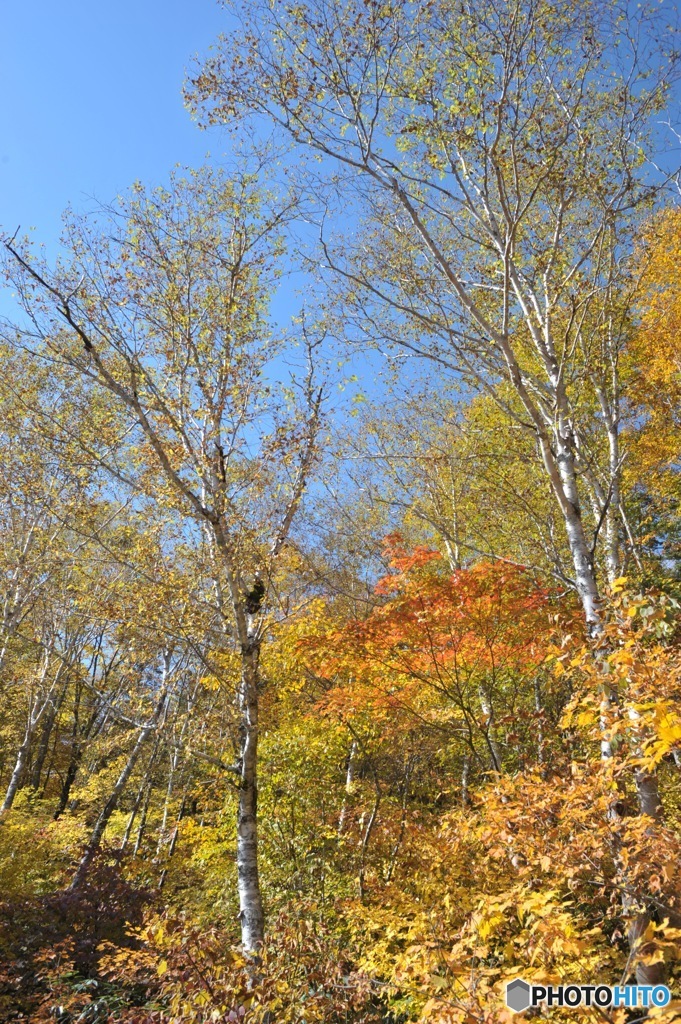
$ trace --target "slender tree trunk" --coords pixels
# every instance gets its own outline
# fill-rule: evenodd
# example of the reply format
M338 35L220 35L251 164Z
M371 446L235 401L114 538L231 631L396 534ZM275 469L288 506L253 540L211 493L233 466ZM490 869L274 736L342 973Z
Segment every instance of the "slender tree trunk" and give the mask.
M639 770L635 772L635 783L640 813L648 816L656 822L661 822L665 816L659 792L658 775ZM639 913L634 912L628 930L628 938L631 949L635 950L638 958L644 957L654 951L655 943L640 944L651 919L649 912ZM637 984L659 984L664 982L666 974L664 961L649 965L641 963L639 958L636 967ZM630 717L638 719L638 713L632 710Z
M407 812L407 805L408 801L411 776L413 767L411 756L406 762L401 794L400 807L401 811L400 820L400 826L397 839L392 849L390 857L388 869L385 879L388 884L391 881L397 861L397 857L403 841L406 830Z
M180 823L184 816L186 805L186 789L183 794L181 804L172 835L168 851L167 860L165 865L162 870L159 880L158 887L159 889L163 888L167 874L170 861L174 855L176 848L178 839Z
M174 780L179 754L177 747L171 751L170 758L170 767L162 818L158 837L156 855L160 855L165 841L170 803L172 798L174 784Z
M353 791L356 752L357 746L356 740L353 739L351 745L348 757L346 776L346 781L342 804L339 819L337 833L339 837L343 834L347 815L349 799Z
M640 813L645 814L658 821L662 819L663 815L663 810L659 793L658 780L656 775L651 775L640 771L635 773L635 782L639 804Z
M550 422L530 395L514 351L507 337L503 336L499 339L506 362L510 381L530 418L538 443L543 464L562 514L575 573L575 584L590 632L597 633L600 626L600 597L594 571L593 559L582 520L575 458L576 442L571 413L560 366L556 358L549 329L542 335L534 321L522 289L516 279L513 290L523 310L528 328L543 359L556 412Z
M77 683L74 698L72 735L70 755L66 773L61 788L58 804L53 816L56 821L66 808L72 786L77 774L82 754L82 748L79 740L80 722L80 706L82 695L82 686Z
M377 818L381 800L381 791L377 775L375 781L375 797L371 812L361 841L360 862L358 876L358 884L360 901L364 901L365 893L366 859L369 847L371 837Z
M123 838L121 844L120 851L124 852L130 839L134 822L141 803L143 798L147 783L145 778L139 788L132 809L130 813Z
M125 850L129 841L135 818L142 802L150 787L149 778L157 754L159 743L159 737L157 733L156 740L145 772L141 783L132 809L130 814L121 846L121 852ZM137 845L134 852L137 853Z
M50 780L54 769L57 749L61 736L59 725L57 723L57 727L53 731L53 737L51 743L51 749L44 777L41 784L41 797L44 799L47 795Z
M483 686L480 686L478 691L481 708L486 718L486 724L483 731L489 749L493 772L501 773L502 761L501 752L496 737L493 706Z
M133 856L138 856L143 838L146 825L149 803L152 790L152 780L150 779L146 785L144 797L135 844L133 851Z
M124 768L117 780L110 796L99 815L92 832L85 852L79 864L69 888L72 892L81 885L85 878L91 862L100 845L103 835L128 780L136 764L144 744L153 728L151 724L141 730Z
M593 557L588 545L581 517L573 450L573 439L566 419L556 433L558 470L563 494L551 474L552 456L544 451L544 461L563 512L567 536L575 570L576 584L589 630L593 637L601 632L601 615L600 598L594 570ZM606 516L606 562L609 574L614 578L619 574L619 540L615 515L620 503L619 478L619 451L616 425L609 430L610 468L612 476L610 502L617 502ZM642 956L651 951L640 946L640 942L651 920L649 912L640 912L630 897L623 897L624 914L631 914L627 935L632 955ZM659 818L661 811L656 777L637 773L636 786L641 810L646 807L653 817ZM646 965L639 963L636 969L638 983L659 983L665 976L664 964ZM601 705L601 720L605 725L611 709L612 695L605 689ZM601 754L604 759L613 756L610 741L605 735L601 741Z
M463 761L461 781L461 805L464 809L468 806L470 801L469 792L469 784L471 760L469 756L465 756Z
M29 707L27 722L23 741L17 753L15 764L0 812L3 813L11 809L17 792L23 780L29 757L35 731L43 716L51 700L51 695L59 681L63 668L63 664L57 672L54 680L47 694L40 703L36 703ZM38 693L45 683L50 663L50 652L46 651L38 687Z
M126 763L115 784L111 794L95 823L88 845L71 882L70 891L76 890L84 881L91 862L100 845L104 832L138 760L141 752L150 734L157 726L166 702L170 656L166 654L164 658L163 683L152 718L141 730Z
M50 737L59 711L67 694L68 680L56 699L50 702L49 710L43 719L34 762L31 768L30 786L35 790L39 790L42 771L49 746Z
M237 870L242 942L246 952L256 952L262 944L264 937L264 916L258 872L257 803L258 697L260 644L256 638L250 637L241 649L242 673L239 696L240 712L241 767L237 827Z
M543 778L546 774L545 768L544 735L543 712L543 704L540 679L538 673L534 678L535 708L537 715L537 761Z
M646 964L640 961L656 951L655 939L646 942L642 941L652 920L652 915L648 909L641 909L640 901L628 889L629 882L626 866L619 869L619 880L622 890L622 909L627 921L627 939L630 951L630 960L635 962L636 979L638 984L660 984L665 981L666 969L663 961L652 964ZM658 791L657 778L640 771L634 774L640 813L649 815L654 821L662 821L663 810ZM607 740L601 743L602 757L605 759L612 756L610 745ZM610 815L614 818L618 818L622 812L614 805ZM631 710L628 716L635 723L639 717L637 711ZM635 751L640 754L640 748L635 744Z
M17 753L15 764L0 812L1 813L9 811L12 807L17 792L21 784L24 773L28 760L33 733L33 722L30 717L26 727L23 740Z
M646 909L641 910L640 902L626 891L623 900L623 908L629 919L627 930L627 937L632 956L636 961L635 966L636 982L640 985L655 985L664 984L666 977L666 967L663 960L648 965L641 961L659 950L655 938L645 941L646 932L653 919L651 912ZM656 821L661 821L663 814L662 806L659 797L656 778L637 772L636 781L640 812L648 815ZM626 889L626 873L624 879Z
M622 502L621 487L621 457L619 432L620 402L619 385L615 370L611 400L602 387L596 389L607 432L608 444L609 492L600 498L603 503L607 502L607 509L605 517L605 558L607 578L611 585L621 574L622 569L620 543L620 510Z
M656 773L650 774L641 770L635 772L634 778L640 813L648 815L656 821L662 821L664 813L659 791L658 778ZM637 723L640 723L640 714L632 707L629 711L629 719L634 725L636 735L638 732ZM634 743L634 751L637 756L641 756L643 752L641 739L638 735Z
M76 778L82 757L82 749L79 743L72 749L70 759L61 789L58 804L53 816L56 821L61 816L66 808L70 795L71 789Z
M572 443L569 430L557 432L558 448L558 465L565 498L562 505L569 544L575 567L577 588L590 632L595 637L601 632L601 617L600 598L594 570L592 555L588 547L581 517ZM615 512L619 505L619 450L616 428L609 429L610 467L612 476L610 501L617 500L610 517L609 549L605 552L609 574L619 574L619 542ZM651 919L648 912L640 912L631 897L624 895L623 904L624 915L631 915L627 931L629 945L632 955L641 956L650 951L639 946ZM637 772L635 779L640 809L658 820L662 812L656 777ZM638 983L648 983L640 979L655 978L659 984L665 975L664 963L648 966L639 963L636 967ZM612 694L605 688L601 704L601 722L605 728L611 710ZM601 741L601 755L604 759L612 756L611 744L606 735ZM608 528L608 518L606 514L606 532Z
M95 728L98 712L95 712L91 717L84 732L79 735L77 713L74 722L70 759L60 793L58 804L54 814L54 820L58 819L66 808L69 801L71 790L79 771L87 741L91 739L98 734L101 728ZM103 727L103 720L100 727Z

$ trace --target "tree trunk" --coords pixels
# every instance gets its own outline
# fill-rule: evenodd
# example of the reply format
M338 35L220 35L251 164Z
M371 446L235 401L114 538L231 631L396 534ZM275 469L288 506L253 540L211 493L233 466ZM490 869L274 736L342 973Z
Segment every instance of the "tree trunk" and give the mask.
M635 964L636 982L640 985L654 985L665 983L666 969L663 961L652 964L641 963L641 958L646 957L655 952L657 947L654 939L642 943L647 929L653 919L649 909L641 907L641 902L629 889L629 881L626 867L619 867L619 882L622 892L622 907L624 915L627 919L627 939L630 951L630 962ZM639 805L639 813L648 815L656 822L662 821L663 810L658 791L657 778L639 770L635 775L635 782ZM612 755L608 740L601 742L602 757L606 758ZM623 812L615 803L610 813L613 818L619 817ZM633 708L629 713L630 720L637 722L640 716ZM641 752L638 744L635 740L634 748L637 754ZM619 844L615 847L619 854Z
M664 815L662 803L660 798L657 774L650 774L640 770L635 772L634 778L640 813L648 815L655 821L661 821ZM628 713L630 721L635 725L634 753L640 757L643 753L643 744L641 738L638 734L639 730L637 726L640 721L640 716L637 710L630 708Z
M162 818L158 836L156 853L157 857L161 854L166 837L169 809L173 793L175 772L177 767L179 752L175 747L170 754L170 766L167 785Z
M19 749L12 774L0 812L3 813L11 809L17 792L22 782L28 761L35 731L43 716L51 700L51 695L59 681L63 668L62 664L58 670L49 690L40 703L36 702L29 710L24 738ZM39 690L45 682L50 664L50 652L47 650L45 657L39 684Z
M82 756L82 749L79 742L72 749L71 756L62 787L60 792L59 801L53 817L56 820L61 816L66 808L69 798L71 790L79 769Z
M371 812L362 838L361 845L360 862L358 876L359 899L363 902L365 897L366 858L373 829L376 823L382 795L377 775L375 773L375 796Z
M43 766L45 761L53 728L59 711L67 694L68 680L55 701L50 701L50 710L45 716L43 721L34 762L31 769L30 786L35 790L39 789Z
M261 947L264 937L264 914L260 888L258 868L257 823L257 757L258 735L258 694L260 645L257 639L250 637L241 649L242 671L239 695L241 754L241 775L240 779L237 828L237 869L242 943L246 952L255 952Z
M72 880L69 890L73 891L79 887L85 879L91 862L100 845L105 830L136 764L146 741L159 722L166 700L170 657L167 653L164 657L163 682L152 718L141 730L124 768L118 778L111 794L100 814L95 825L86 849Z
M174 855L178 839L180 822L184 817L187 799L185 790L183 794L179 811L171 838L166 863L162 870L159 880L158 885L159 890L163 888L169 868L169 863Z
M557 433L558 449L557 462L563 490L563 501L554 483L554 490L562 506L569 544L575 568L577 588L589 630L593 637L602 632L600 598L593 565L593 558L588 546L581 517L573 450L573 439L568 429ZM651 920L650 914L638 908L634 899L625 894L622 904L625 915L631 915L627 935L632 956L646 955L651 949L640 947L640 942ZM635 779L641 813L647 813L659 821L662 810L655 776L637 773ZM606 518L606 563L609 576L619 572L619 545L614 508ZM619 466L617 462L619 452L615 426L609 431L611 480L611 488L617 501L619 498ZM636 968L637 980L641 983L657 984L664 980L665 972L664 964L660 963L648 966L639 963ZM601 704L601 722L607 722L612 700L611 694L605 689ZM613 756L610 741L604 736L601 741L601 757L606 758Z
M589 630L593 633L598 632L600 621L600 597L594 571L593 560L582 519L573 453L570 440L560 438L557 457L558 469L562 486L562 495L557 495L562 508L567 537L575 571L575 582Z
M461 805L464 810L469 806L470 801L469 792L469 784L471 761L470 756L464 756L462 769L461 782Z
M153 786L151 778L147 783L140 818L135 844L133 851L133 856L137 856L141 847L142 842L146 825L149 803Z
M68 767L61 788L58 804L53 816L56 821L66 808L72 786L77 774L82 754L82 748L79 735L80 729L80 707L82 695L82 687L77 683L74 696L72 734L71 747ZM92 723L93 718L89 719Z
M409 757L406 762L401 792L400 809L401 807L400 826L397 839L392 849L390 857L388 869L385 879L387 883L391 882L394 871L397 861L397 857L405 835L407 819L407 805L409 794L409 789L413 765L412 757Z
M130 839L132 828L146 788L146 780L144 780L140 786L127 822L126 829L121 844L120 851L124 852Z
M661 820L663 816L663 811L659 793L658 780L656 775L651 775L640 771L635 773L635 782L639 804L640 813L648 815L656 820Z
M146 809L148 801L148 794L150 787L150 776L158 750L159 742L159 737L157 733L156 741L136 797L128 822L121 846L121 853L125 850L130 839L135 818L142 802L144 801L143 817L146 815ZM136 843L135 854L138 848Z
M351 745L348 757L345 788L342 805L339 818L337 833L340 838L344 831L349 799L353 792L356 750L357 748L356 740L353 739Z
M501 752L496 737L493 706L483 686L479 686L479 698L482 711L486 719L486 723L483 732L489 750L492 766L492 770L497 773L501 773L502 761Z
M91 862L99 847L107 825L117 805L121 795L138 759L140 753L154 725L150 724L141 730L137 740L123 770L120 774L110 796L100 814L93 829L88 845L75 873L69 889L73 891L81 885L85 878Z
M603 496L603 500L608 503L605 520L605 557L607 578L611 585L622 573L620 542L620 510L622 502L621 487L621 461L619 431L620 401L618 374L614 374L614 384L612 397L609 401L603 388L597 388L597 393L608 436L609 493Z
M632 957L636 959L635 969L637 985L653 985L664 984L666 977L666 967L663 960L650 964L642 963L641 959L649 956L657 951L658 947L654 938L643 942L647 928L653 920L652 915L647 909L641 909L639 901L626 892L623 901L623 909L630 917L627 930L627 937ZM647 814L656 821L662 821L663 811L659 796L656 777L638 771L636 775L636 784L640 813Z
M12 808L13 802L22 780L28 759L33 733L33 722L30 718L28 722L22 743L17 753L15 764L0 812L1 813L7 812Z

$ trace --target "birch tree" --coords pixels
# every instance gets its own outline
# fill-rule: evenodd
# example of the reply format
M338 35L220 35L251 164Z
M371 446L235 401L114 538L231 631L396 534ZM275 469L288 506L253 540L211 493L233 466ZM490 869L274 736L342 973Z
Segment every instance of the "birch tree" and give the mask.
M239 678L232 686L238 719L238 755L230 770L238 776L237 870L242 940L246 951L257 950L263 939L264 919L257 860L257 765L259 697L264 685L259 661L280 556L287 541L316 461L323 391L317 382L312 341L299 349L299 370L282 370L286 344L268 322L267 299L278 279L284 226L296 213L296 198L259 195L252 175L225 176L204 171L173 179L168 188L147 192L140 187L95 218L71 219L67 225L64 262L50 271L17 242L7 241L11 275L29 316L30 327L9 330L10 340L51 363L55 373L85 381L95 394L106 393L114 411L128 417L127 454L112 474L120 484L151 497L158 508L175 513L188 543L205 544L205 571L212 580L215 607L222 624L222 644L238 654ZM278 383L284 371L291 382Z
M609 4L520 0L469 5L443 0L425 4L314 0L292 5L277 1L248 4L239 31L225 37L190 82L190 100L206 123L235 125L241 116L264 115L299 147L322 158L315 176L325 176L357 219L357 232L322 233L323 265L346 285L344 317L357 336L425 358L489 395L531 436L561 516L573 563L572 580L591 631L598 630L601 598L593 554L599 546L609 581L620 576L622 522L619 353L628 329L626 261L632 227L657 196L645 155L651 151L650 125L676 72L675 32L666 11Z

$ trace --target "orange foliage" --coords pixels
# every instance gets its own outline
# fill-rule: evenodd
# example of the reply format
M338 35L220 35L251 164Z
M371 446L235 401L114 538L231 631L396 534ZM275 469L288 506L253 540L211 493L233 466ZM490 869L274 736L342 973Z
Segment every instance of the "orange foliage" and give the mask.
M441 714L442 708L433 706L433 695L452 700L461 699L465 690L485 679L499 685L510 676L538 668L546 658L547 644L555 626L550 594L521 567L485 562L451 574L439 553L421 546L407 552L398 534L386 538L389 564L393 572L377 582L376 593L388 599L365 619L352 621L341 628L307 638L301 644L302 653L315 672L331 686L318 706L343 717L370 705L372 714L386 716L412 711Z

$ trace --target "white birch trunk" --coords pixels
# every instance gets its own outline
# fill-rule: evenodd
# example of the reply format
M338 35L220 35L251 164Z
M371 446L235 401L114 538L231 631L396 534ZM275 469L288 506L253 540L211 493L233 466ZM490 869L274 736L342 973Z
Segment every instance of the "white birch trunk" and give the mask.
M264 914L260 889L258 867L257 808L258 693L260 644L256 638L250 636L241 649L242 671L239 696L241 751L241 770L239 788L237 828L237 871L242 943L245 950L250 953L259 951L264 938Z
M48 691L41 700L36 699L29 708L27 722L23 740L17 754L15 764L0 812L0 814L8 811L12 808L15 797L23 779L28 760L35 731L51 702L53 692L60 680L64 667L62 662ZM39 690L44 686L50 663L50 652L46 651L40 679L38 685Z
M28 759L34 728L32 720L29 718L24 737L17 753L14 767L0 812L5 813L11 809L18 790L22 780Z
M354 782L355 762L357 743L353 738L348 757L345 788L343 798L339 819L337 833L339 837L343 834L347 815L349 798L353 792Z

